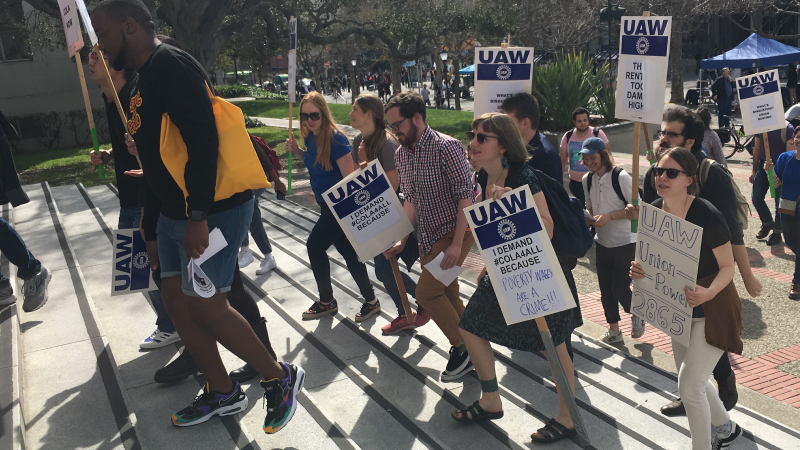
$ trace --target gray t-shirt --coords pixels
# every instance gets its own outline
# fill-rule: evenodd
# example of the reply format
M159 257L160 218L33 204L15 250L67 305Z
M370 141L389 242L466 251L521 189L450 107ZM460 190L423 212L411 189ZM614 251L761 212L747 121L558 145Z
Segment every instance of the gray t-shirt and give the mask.
M399 145L394 139L387 139L379 152L378 159L383 168L384 172L388 172L396 170L395 153ZM359 145L363 139L362 135L360 132L353 140L353 151L352 153L354 161L357 166L360 162L358 152ZM376 132L382 132L382 130L376 130Z

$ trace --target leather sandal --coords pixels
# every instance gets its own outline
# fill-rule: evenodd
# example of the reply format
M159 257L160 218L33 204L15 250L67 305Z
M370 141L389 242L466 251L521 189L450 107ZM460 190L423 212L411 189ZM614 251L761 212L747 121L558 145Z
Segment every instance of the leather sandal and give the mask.
M541 428L535 433L531 435L532 442L543 443L552 443L568 437L574 436L578 433L574 427L570 429L561 424L553 417L543 428ZM538 433L541 437L537 436Z
M490 413L485 411L479 404L479 400L477 400L471 405L464 409L459 409L451 413L451 417L458 422L467 423L474 423L486 420L493 420L502 418L504 416L504 412L502 411ZM460 412L460 417L455 416Z

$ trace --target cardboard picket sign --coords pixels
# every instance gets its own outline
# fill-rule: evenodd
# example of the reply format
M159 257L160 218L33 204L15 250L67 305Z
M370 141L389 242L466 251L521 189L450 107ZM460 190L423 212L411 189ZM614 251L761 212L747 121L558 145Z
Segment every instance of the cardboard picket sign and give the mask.
M476 118L485 113L498 112L503 100L518 93L531 93L534 58L534 47L477 47L475 57L474 116Z
M640 217L636 247L636 259L645 271L645 278L633 280L632 313L643 319L683 345L689 347L692 315L692 308L688 303L684 291L684 287L695 288L703 233L703 229L687 221L648 204L643 203L640 207Z
M737 78L736 83L739 96L744 128L747 135L755 135L781 129L786 127L778 70L773 70Z
M323 194L324 199L350 242L356 251L361 262L366 262L405 237L413 231L413 227L403 209L402 205L377 158L371 162L362 170L355 171Z
M664 105L664 94L667 80L672 17L651 17L627 16L622 18L620 33L619 58L617 79L615 117L645 123L661 123Z
M530 320L575 307L575 301L563 273L534 201L528 185L507 192L499 201L487 200L464 209L466 216L493 286L507 325Z
M288 57L288 101L293 104L296 100L296 55L297 33L297 17L292 16L289 21L289 25L290 39Z
M83 47L84 43L78 18L78 8L74 0L58 0L58 3L67 44L69 56L72 56Z
M138 229L122 229L114 231L114 241L113 245L114 259L111 274L111 295L115 296L159 289L152 279L149 261L146 251L146 245Z

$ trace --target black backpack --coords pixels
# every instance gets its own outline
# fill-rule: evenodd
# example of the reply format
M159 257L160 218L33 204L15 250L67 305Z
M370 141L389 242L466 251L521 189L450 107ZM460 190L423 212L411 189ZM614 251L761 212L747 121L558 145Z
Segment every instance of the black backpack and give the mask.
M575 128L574 128L566 133L566 140L568 143L575 130ZM599 135L600 129L595 127L594 129L593 127L593 133L595 137L598 137Z
M627 205L628 203L623 193L619 182L619 178L620 174L623 169L620 167L614 167L612 170L612 186L619 199L623 202L624 205ZM593 177L594 173L590 172L587 178L587 191L591 192ZM641 199L643 195L643 192L641 188L639 188L639 198Z

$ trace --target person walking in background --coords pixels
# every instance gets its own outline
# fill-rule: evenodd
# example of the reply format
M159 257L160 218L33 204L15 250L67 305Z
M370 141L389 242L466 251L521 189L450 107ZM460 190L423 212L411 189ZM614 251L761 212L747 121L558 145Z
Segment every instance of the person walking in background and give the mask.
M711 87L712 100L716 102L718 106L718 124L721 128L730 126L730 119L734 87L729 68L722 68L722 75L715 80Z
M511 117L516 125L523 139L527 144L526 148L530 157L527 164L549 176L560 183L563 183L563 166L559 152L550 142L544 134L538 131L540 116L540 109L537 99L529 93L519 93L505 99L501 105L500 110Z
M590 121L590 115L588 110L583 107L578 107L572 113L572 117L574 128L563 135L560 145L560 153L562 164L562 173L568 166L570 180L569 189L573 196L579 200L581 205L585 205L584 193L581 180L588 171L582 162L582 156L581 151L583 141L591 137L599 137L606 145L606 149L611 152L610 146L607 138L604 132L589 125Z
M695 111L695 113L703 123L705 127L702 145L706 154L722 166L727 167L727 160L723 152L723 145L717 133L711 129L710 125L711 121L711 115L709 110L704 106L700 106ZM736 132L735 130L731 132Z
M794 134L794 127L787 122L785 129L771 131L767 133L770 152L770 161L766 161L766 155L763 138L761 134L756 135L754 145L752 170L749 180L753 185L751 198L753 205L757 212L762 225L756 235L756 239L763 239L772 232L766 242L768 246L780 245L782 241L782 229L779 217L778 208L781 196L781 187L775 184L775 206L776 210L773 216L765 200L770 190L769 176L768 171L774 164L782 153L786 152L786 143Z
M787 151L780 156L776 162L774 170L776 186L781 185L781 191L779 209L782 228L786 245L794 252L794 271L788 297L794 300L800 299L800 260L797 256L800 252L800 152L796 151L800 143L800 128L798 128L793 136L787 143Z
M796 63L788 64L787 71L787 79L786 86L788 90L789 96L789 106L791 107L797 103L797 97L796 90L798 82L798 76Z
M305 150L300 148L292 135L286 142L286 149L303 161L309 172L311 186L320 209L321 215L310 232L306 245L312 271L318 288L319 298L302 316L304 320L316 319L325 315L338 313L338 304L333 291L327 250L333 245L345 260L348 270L357 284L365 302L354 320L362 321L380 312L380 304L375 294L365 265L359 261L358 256L332 212L323 198L323 193L354 171L354 164L348 139L334 122L324 97L312 92L301 101L299 117L301 123L300 128L304 141Z

